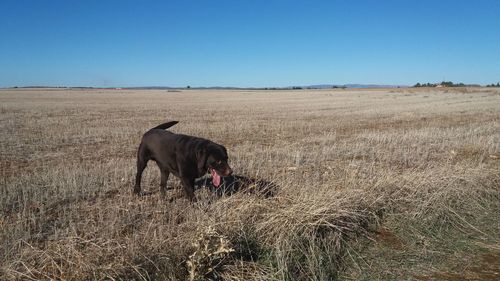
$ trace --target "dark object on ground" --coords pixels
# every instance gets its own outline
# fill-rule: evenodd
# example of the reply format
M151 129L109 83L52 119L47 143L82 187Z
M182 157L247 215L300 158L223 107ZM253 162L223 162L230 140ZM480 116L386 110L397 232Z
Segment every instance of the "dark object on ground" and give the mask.
M167 181L170 174L171 173L180 178L187 197L192 201L195 201L194 190L194 185L195 179L205 175L208 169L223 177L228 176L232 174L232 170L228 164L228 155L225 147L206 139L180 134L175 134L164 130L178 123L178 121L171 121L160 125L151 129L143 135L138 151L137 158L137 171L135 185L133 190L135 194L142 195L147 193L141 192L140 184L142 174L149 160L155 161L160 169L161 175L160 191L165 194L167 187Z
M233 194L237 192L243 192L256 193L262 195L267 198L272 197L276 194L277 189L277 185L272 182L260 179L255 179L242 176L238 175L232 175L225 177L221 177L220 185L214 186L212 175L209 175L195 180L195 188L197 189L205 187L218 196L222 196L224 195L228 196Z

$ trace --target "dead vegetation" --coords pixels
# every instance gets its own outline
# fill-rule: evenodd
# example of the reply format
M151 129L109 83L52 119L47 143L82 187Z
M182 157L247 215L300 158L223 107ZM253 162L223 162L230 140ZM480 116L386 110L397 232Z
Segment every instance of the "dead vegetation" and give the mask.
M180 92L109 90L0 90L0 157L0 279L13 280L199 280L204 278L235 280L329 280L341 277L358 279L361 269L368 270L356 257L362 256L356 246L366 240L383 241L401 253L411 248L401 233L409 234L416 225L424 226L437 235L451 229L484 232L475 222L487 211L498 227L498 214L490 211L498 208L500 176L500 93L490 89L442 90L428 89L389 90L253 91L184 91ZM172 130L213 139L228 148L233 168L237 174L273 181L280 187L273 198L241 193L213 201L205 190L198 191L199 202L193 205L181 198L171 202L160 198L159 194L140 198L131 195L137 146L144 131L166 120L181 120ZM144 175L144 188L154 191L158 189L159 173L151 162ZM179 182L173 179L169 196L179 198ZM421 231L410 237L422 237L419 245L426 245L426 234ZM388 227L399 229L398 236L393 236ZM489 235L491 245L499 243Z

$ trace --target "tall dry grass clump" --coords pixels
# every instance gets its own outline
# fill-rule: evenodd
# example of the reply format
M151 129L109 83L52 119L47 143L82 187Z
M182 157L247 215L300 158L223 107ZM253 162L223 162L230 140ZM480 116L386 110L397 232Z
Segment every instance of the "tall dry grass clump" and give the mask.
M356 247L389 220L402 229L419 224L438 232L452 228L481 230L474 221L480 214L498 207L500 176L499 172L500 93L494 90L472 89L461 92L411 89L407 90L246 91L184 91L180 92L108 90L0 90L1 163L0 210L0 280L195 280L213 279L236 280L331 280L337 278L358 253ZM179 181L171 178L167 201L157 194L138 198L131 194L135 165L135 153L142 133L167 119L181 121L172 131L205 137L225 145L229 151L232 166L237 174L273 182L277 188L273 197L244 191L219 199L205 190L197 190L198 202L193 205L183 198ZM150 163L144 175L144 188L158 191L159 175L155 163Z

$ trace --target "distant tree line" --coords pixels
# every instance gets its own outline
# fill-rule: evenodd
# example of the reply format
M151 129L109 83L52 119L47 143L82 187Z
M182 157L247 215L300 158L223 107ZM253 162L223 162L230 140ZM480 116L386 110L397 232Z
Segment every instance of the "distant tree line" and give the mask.
M438 84L436 83L422 83L424 84L418 83L413 86L416 87L435 87L439 86L444 87L464 87L468 86L463 83L458 83L456 84L450 81L444 81Z
M438 84L430 83L418 83L413 86L414 87L436 87L437 85Z
M500 83L497 82L496 84L492 83L493 84L486 85L486 87L500 87Z

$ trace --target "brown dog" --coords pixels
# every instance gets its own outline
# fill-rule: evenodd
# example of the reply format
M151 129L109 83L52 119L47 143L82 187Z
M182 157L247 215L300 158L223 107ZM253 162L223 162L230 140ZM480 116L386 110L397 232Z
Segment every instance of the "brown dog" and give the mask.
M180 178L187 196L191 201L195 201L194 192L194 183L195 179L205 175L209 168L215 176L228 176L232 174L232 170L228 164L228 155L225 147L206 139L180 134L175 134L164 130L178 123L178 121L171 121L153 128L144 134L138 150L137 159L137 169L136 180L133 193L142 194L140 185L142 174L149 160L154 160L160 169L161 173L160 191L164 194L166 190L167 182L168 178L171 173Z

